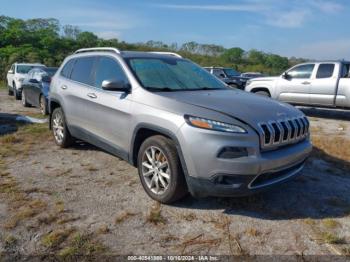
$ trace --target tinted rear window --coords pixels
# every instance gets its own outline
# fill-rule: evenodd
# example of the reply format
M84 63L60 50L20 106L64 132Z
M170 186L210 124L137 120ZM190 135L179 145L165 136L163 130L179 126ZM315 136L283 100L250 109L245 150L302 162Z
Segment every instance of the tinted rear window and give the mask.
M70 78L71 73L72 69L72 67L74 64L75 60L73 59L70 60L66 63L61 71L61 75L67 78Z
M328 78L333 76L334 69L335 65L333 64L320 64L318 69L316 78Z
M90 85L92 85L92 74L91 74L95 59L95 57L83 57L79 58L76 58L76 62L73 67L73 69L71 75L71 79L78 82Z

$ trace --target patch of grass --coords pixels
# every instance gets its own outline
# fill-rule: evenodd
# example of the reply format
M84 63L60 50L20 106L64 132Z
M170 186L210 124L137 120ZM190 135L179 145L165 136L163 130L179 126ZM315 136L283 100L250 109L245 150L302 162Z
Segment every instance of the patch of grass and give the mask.
M106 225L102 225L98 228L97 233L100 234L106 234L110 232L110 230L108 226Z
M0 136L0 158L10 157L27 156L31 150L34 145L38 144L38 137L40 137L40 142L51 137L50 131L49 130L47 124L18 124L18 130L16 133Z
M253 237L257 237L261 235L261 232L259 231L255 228L251 227L252 228L248 228L245 232L249 235Z
M35 200L31 201L28 201L24 203L22 203L22 205L14 215L5 223L4 227L7 229L12 229L16 227L20 222L27 219L32 218L38 214L46 208L46 203L40 200Z
M327 218L328 219L324 219L322 222L323 226L325 226L327 228L332 229L336 228L340 226L340 223L337 221L333 219Z
M197 217L194 213L189 213L188 214L184 214L183 213L182 218L187 221L192 221L198 218Z
M78 216L76 217L64 217L58 220L57 223L58 224L65 224L69 222L73 222L80 219L80 217Z
M304 222L305 223L311 226L312 226L316 225L316 221L310 218L307 218L303 220Z
M326 243L333 244L344 244L345 242L343 238L341 238L338 236L332 233L328 232L321 232L320 235L321 239Z
M325 159L326 161L334 163L338 167L342 169L347 168L346 163L350 161L350 140L345 138L346 137L338 136L314 135L312 137L312 142L315 148L314 149L312 155L316 157Z
M94 166L90 164L85 168L90 172L95 172L99 170L99 169Z
M106 252L107 248L101 244L93 240L91 234L83 234L77 233L73 238L73 239L69 244L68 246L62 249L58 252L58 256L65 259L71 259L75 257L82 256L94 256L98 254L101 254Z
M128 211L125 211L123 212L117 216L115 220L115 224L118 224L123 222L130 217L137 215L135 214L137 213L133 213Z
M19 143L23 140L20 138L15 134L6 134L8 135L4 135L1 139L2 144L14 144Z
M75 230L71 228L67 229L61 229L55 230L43 236L41 240L41 244L46 247L51 249L57 247L67 239Z
M343 255L348 256L350 256L350 247L344 247L343 249L342 247L342 251Z
M55 205L55 209L56 213L63 213L65 209L64 204L64 202L62 201L56 201Z
M161 211L161 206L159 202L158 202L154 205L153 205L147 217L147 221L151 223L156 225L161 224L166 224L166 219L162 216Z
M16 244L17 242L17 238L15 236L11 235L7 235L4 239L5 248L10 248Z

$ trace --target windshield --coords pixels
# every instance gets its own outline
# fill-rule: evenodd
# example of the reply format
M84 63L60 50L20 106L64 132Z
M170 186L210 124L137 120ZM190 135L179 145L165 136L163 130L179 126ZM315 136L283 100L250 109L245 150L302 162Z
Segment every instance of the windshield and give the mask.
M240 76L240 73L236 71L233 69L224 69L225 72L227 76L232 77Z
M187 60L174 58L128 58L126 60L129 66L142 86L147 89L153 91L182 91L226 89L226 85L202 68Z
M17 65L17 73L22 74L27 74L31 69L36 68L43 68L39 66L21 65Z
M45 71L46 72L48 76L52 77L56 72L58 68L46 68Z

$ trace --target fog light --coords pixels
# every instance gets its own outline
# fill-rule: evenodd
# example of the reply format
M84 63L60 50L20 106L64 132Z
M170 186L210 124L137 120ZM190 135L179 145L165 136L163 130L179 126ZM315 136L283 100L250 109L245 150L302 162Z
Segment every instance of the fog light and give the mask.
M232 159L237 158L244 157L248 156L248 152L246 148L242 147L225 147L219 152L218 157L219 158L228 159Z

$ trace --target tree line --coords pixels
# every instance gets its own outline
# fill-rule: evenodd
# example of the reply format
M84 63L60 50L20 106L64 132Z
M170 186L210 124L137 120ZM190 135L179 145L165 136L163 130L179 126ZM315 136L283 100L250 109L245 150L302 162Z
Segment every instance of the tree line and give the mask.
M5 16L0 16L0 80L4 81L10 66L15 62L26 62L31 63L38 62L43 63L48 66L59 66L66 56L80 48L110 46L124 50L147 51L153 50L160 51L171 51L180 53L184 57L188 58L203 66L220 66L231 67L243 72L248 71L257 71L268 74L279 74L290 66L306 60L301 59L284 57L274 54L267 53L256 50L252 50L246 51L238 47L228 48L219 45L209 44L202 44L194 42L189 42L179 45L176 43L170 44L166 44L160 41L150 41L143 43L129 43L115 39L106 40L100 38L92 32L83 31L78 27L71 25L66 25L62 26L58 20L53 18L45 19L40 18L24 20Z

